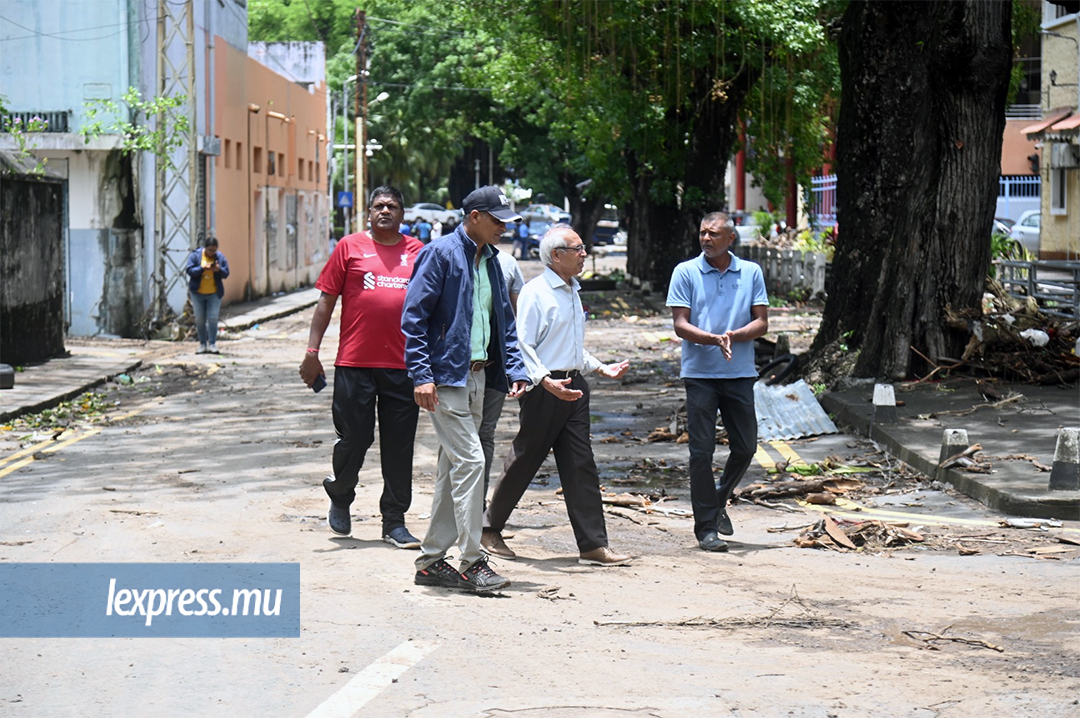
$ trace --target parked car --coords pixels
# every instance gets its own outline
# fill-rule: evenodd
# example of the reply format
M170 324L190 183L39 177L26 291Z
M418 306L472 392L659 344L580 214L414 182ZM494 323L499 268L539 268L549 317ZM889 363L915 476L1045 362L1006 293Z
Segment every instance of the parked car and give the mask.
M546 220L535 220L528 223L528 241L527 252L530 257L534 255L538 256L540 242L544 235L554 223Z
M992 233L1005 236L1009 236L1012 228L1015 224L1015 221L1009 218L1001 217L995 217L993 221L993 226Z
M593 240L593 245L602 245L612 243L619 230L619 217L616 205L606 204L600 218L597 223L594 231Z
M1009 236L1013 239L1019 241L1029 253L1038 256L1040 243L1040 225L1041 217L1040 210L1029 210L1022 213L1016 223L1012 226Z
M431 203L419 203L406 208L404 212L404 222L412 226L421 216L433 224L437 221L442 223L445 229L449 226L455 226L462 221L462 212L457 209L447 209L439 204Z
M533 204L518 212L522 217L524 222L529 223L536 221L540 221L547 222L551 224L560 223L571 223L571 214L555 205L549 204Z

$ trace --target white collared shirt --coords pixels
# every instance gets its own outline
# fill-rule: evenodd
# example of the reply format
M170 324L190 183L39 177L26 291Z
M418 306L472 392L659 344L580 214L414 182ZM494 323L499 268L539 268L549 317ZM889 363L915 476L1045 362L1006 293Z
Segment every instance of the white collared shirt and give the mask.
M525 284L518 298L517 326L519 345L526 369L533 387L538 386L541 380L553 371L576 370L586 373L593 371L603 364L584 349L584 312L578 295L579 283L574 277L569 285L548 266L544 273Z

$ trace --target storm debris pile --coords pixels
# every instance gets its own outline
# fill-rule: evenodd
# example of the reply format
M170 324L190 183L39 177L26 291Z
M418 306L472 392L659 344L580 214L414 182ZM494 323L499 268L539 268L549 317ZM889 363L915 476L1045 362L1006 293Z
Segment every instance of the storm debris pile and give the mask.
M908 529L906 523L876 520L858 521L823 516L821 520L804 530L794 541L795 546L802 548L820 548L841 551L858 550L875 551L904 546L925 541L923 534Z
M1080 328L1077 322L1059 319L1042 312L1033 296L1021 299L1011 296L997 280L988 277L981 307L957 311L947 306L946 321L951 328L970 332L970 339L959 360L940 358L940 363L924 380L940 371L957 369L964 366L981 370L992 375L1034 384L1064 384L1080 378L1080 359L1073 350Z

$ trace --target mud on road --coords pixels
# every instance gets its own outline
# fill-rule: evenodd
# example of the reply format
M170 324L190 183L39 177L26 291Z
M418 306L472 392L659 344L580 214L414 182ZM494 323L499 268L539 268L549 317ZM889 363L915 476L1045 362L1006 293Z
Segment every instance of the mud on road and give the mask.
M845 435L789 443L808 464L836 455L850 465L873 463L881 467L848 497L851 513L891 510L927 540L898 546L844 551L795 547L794 540L821 512L788 499L789 510L742 502L729 510L736 528L728 554L706 554L695 546L687 498L686 445L645 440L679 411L678 347L663 309L591 295L587 345L604 361L629 358L633 369L622 383L593 378L594 447L607 491L651 496L652 507L609 506L606 516L612 548L637 556L629 568L601 569L580 566L550 461L511 518L509 542L521 558L496 565L513 583L495 596L481 597L413 585L412 553L382 543L377 507L381 484L375 448L362 471L351 538L334 537L325 527L326 500L319 483L330 469L330 391L313 395L295 374L305 345L310 310L219 340L222 356L199 356L167 343L130 380L99 389L104 416L68 419L71 432L84 420L102 431L0 478L0 561L299 562L302 576L302 637L294 639L1 639L0 714L18 716L85 715L308 715L333 696L349 695L349 715L380 716L868 716L1080 716L1080 563L1075 552L1032 553L1055 545L1049 532L1000 528L998 515L930 483L862 440ZM410 527L420 536L426 528L437 445L429 418L420 417ZM380 672L365 670L409 645L417 656L399 675L360 695L354 688ZM58 427L38 425L0 431L3 454ZM509 401L496 438L504 448L519 427ZM784 479L755 463L743 484ZM337 343L332 328L321 354L332 358Z

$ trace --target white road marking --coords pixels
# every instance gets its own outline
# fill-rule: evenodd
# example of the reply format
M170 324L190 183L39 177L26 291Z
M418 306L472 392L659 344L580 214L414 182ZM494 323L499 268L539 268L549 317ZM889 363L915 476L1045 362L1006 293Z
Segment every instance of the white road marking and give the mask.
M348 683L309 714L306 718L347 718L355 714L406 671L421 660L424 656L438 648L436 643L406 641L368 666L353 678Z

